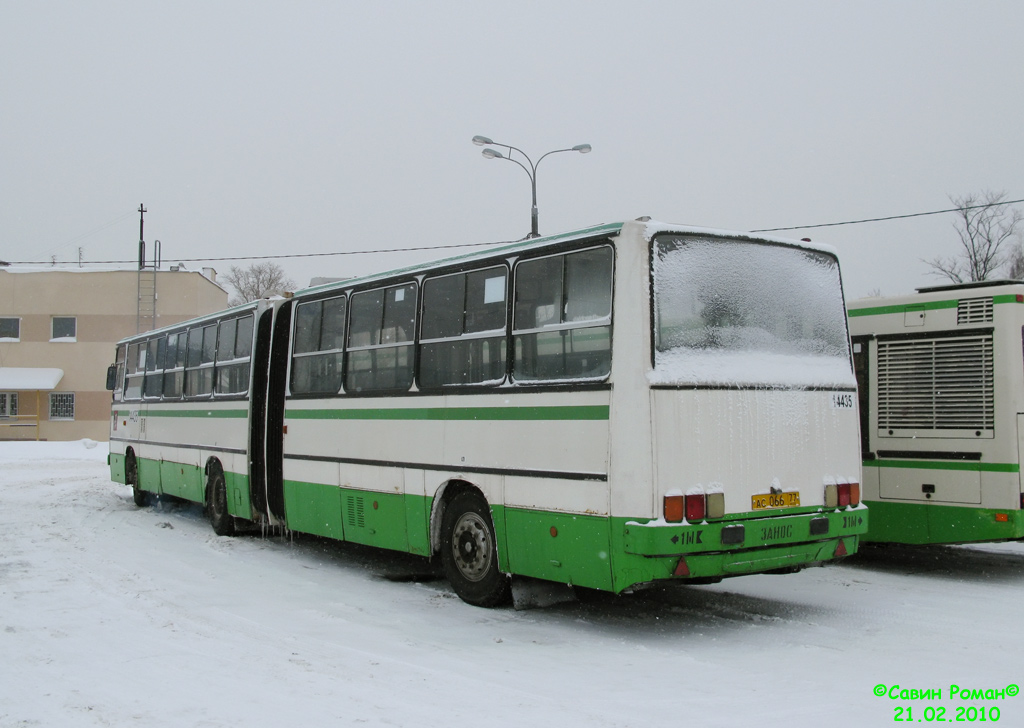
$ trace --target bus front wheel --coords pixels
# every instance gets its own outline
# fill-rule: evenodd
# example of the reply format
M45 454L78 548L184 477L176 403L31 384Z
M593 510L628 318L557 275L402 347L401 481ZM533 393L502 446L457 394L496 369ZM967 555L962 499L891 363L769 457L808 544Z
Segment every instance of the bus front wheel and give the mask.
M209 519L215 533L219 536L232 536L235 532L235 521L228 511L225 477L219 469L214 469L210 475L207 490L207 508Z
M144 507L149 504L150 496L148 492L143 490L139 487L138 476L138 469L134 454L129 453L126 459L125 466L126 483L132 487L133 502L138 507Z
M461 492L446 506L442 520L442 560L447 578L457 595L467 603L483 607L493 607L507 602L511 595L509 578L499 571L494 530L488 505L483 498L471 492Z

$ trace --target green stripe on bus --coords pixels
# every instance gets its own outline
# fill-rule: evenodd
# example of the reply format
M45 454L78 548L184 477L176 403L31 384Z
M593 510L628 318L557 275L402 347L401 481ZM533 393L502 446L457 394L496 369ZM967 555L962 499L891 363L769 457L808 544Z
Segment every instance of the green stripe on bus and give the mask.
M610 409L608 405L591 405L587 406L483 407L438 407L387 409L288 409L285 417L293 419L329 420L446 420L450 421L479 420L608 420Z
M890 314L899 314L911 311L931 310L955 308L958 306L958 300L946 300L942 301L938 301L904 304L853 309L848 309L848 316L853 317Z
M1016 463L986 463L975 461L930 461L908 460L864 460L863 467L890 468L907 468L937 470L973 471L1016 473L1020 472L1020 465Z
M904 313L908 311L933 310L954 308L958 307L959 300L944 300L938 301L860 308L848 310L848 316L853 317ZM1017 294L1004 294L991 297L994 305L1023 303L1017 300Z

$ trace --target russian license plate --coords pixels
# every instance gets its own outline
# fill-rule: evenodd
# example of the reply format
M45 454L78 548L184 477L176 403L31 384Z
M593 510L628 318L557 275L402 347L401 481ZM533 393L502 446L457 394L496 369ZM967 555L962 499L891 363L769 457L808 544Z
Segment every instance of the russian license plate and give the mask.
M798 491L788 492L754 495L751 497L752 505L752 510L758 510L782 508L796 507L800 506L800 496Z

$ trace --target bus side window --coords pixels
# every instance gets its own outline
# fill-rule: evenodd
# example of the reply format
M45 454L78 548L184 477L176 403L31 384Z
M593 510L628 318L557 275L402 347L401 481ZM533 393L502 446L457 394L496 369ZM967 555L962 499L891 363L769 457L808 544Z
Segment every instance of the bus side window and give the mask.
M483 384L499 384L504 380L506 367L506 289L507 273L505 267L492 267L483 270L454 274L427 279L424 283L420 354L419 383L422 388L433 388L451 385Z
M512 375L518 381L553 381L569 379L600 379L610 374L611 354L611 307L613 256L611 247L602 247L538 259L521 261L516 267L515 286L516 309L513 334L515 350Z
M123 394L127 346L123 345L117 348L115 362L115 379L113 383L113 401L121 401Z
M416 283L356 293L352 297L345 386L347 392L394 392L407 390L412 386L414 355L413 337L415 326L416 300Z
M346 300L345 296L299 304L296 308L293 342L290 389L293 394L338 394L342 385L342 371L346 310Z
M210 324L203 327L196 327L189 330L188 339L188 349L186 367L186 395L191 396L203 396L211 394L213 390L213 364L216 347L217 324Z
M179 399L182 393L184 354L184 348L186 341L186 332L180 332L169 335L167 339L167 347L164 364L164 377L163 396L165 400Z
M145 371L146 369L143 397L150 398L158 398L162 395L163 387L163 369L167 343L166 336L158 339L151 339L148 343L148 348Z
M250 362L253 315L220 321L216 363L216 393L220 395L229 394L240 395L248 393L249 384Z
M134 343L128 348L126 370L124 400L136 400L141 399L144 373L145 348L143 343Z

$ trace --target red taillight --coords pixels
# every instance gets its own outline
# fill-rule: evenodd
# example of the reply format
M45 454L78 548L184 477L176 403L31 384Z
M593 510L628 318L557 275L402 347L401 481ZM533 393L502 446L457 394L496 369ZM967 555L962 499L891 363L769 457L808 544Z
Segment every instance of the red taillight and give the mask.
M664 498L663 513L666 522L677 523L682 521L684 516L684 497L681 495L666 495Z
M687 522L695 522L704 521L706 514L706 497L704 493L689 495L685 495L685 514Z
M851 503L851 487L849 483L840 483L838 486L838 507L848 507Z

